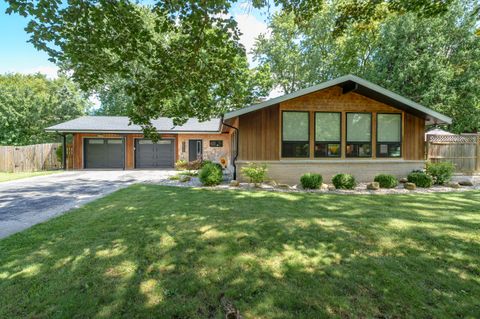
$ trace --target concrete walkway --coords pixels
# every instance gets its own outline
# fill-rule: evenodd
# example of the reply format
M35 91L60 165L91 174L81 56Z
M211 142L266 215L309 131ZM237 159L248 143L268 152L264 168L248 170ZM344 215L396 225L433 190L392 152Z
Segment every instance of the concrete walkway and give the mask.
M118 189L135 183L144 182L160 183L176 172L169 170L137 170L133 171L76 171L29 178L0 183L0 239L64 213L69 210L110 193Z

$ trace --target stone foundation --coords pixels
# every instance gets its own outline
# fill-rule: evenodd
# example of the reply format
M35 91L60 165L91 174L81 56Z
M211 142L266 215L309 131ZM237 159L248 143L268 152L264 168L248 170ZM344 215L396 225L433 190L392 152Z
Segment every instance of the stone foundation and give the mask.
M279 161L256 161L254 162L267 164L268 174L268 178L280 183L292 185L298 184L302 174L307 173L317 173L322 175L325 183L330 183L333 176L339 173L348 173L353 175L358 182L371 182L377 174L385 173L393 175L399 178L405 177L413 170L423 169L425 161L397 160L281 160ZM249 161L237 161L237 173L241 181L246 181L241 172L241 167L246 165Z

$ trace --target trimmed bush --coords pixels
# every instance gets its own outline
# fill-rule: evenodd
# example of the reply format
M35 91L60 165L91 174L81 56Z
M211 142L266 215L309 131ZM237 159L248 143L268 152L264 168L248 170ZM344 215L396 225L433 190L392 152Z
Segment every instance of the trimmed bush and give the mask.
M332 182L336 189L354 189L357 183L353 175L347 174L337 174L332 178Z
M249 179L250 183L255 183L255 184L264 182L266 178L267 172L267 168L266 164L248 163L247 166L241 168L241 173Z
M200 182L204 185L207 186L212 186L220 184L223 178L222 170L218 165L211 163L207 163L200 169L198 174Z
M398 185L398 181L396 177L392 175L386 174L380 174L376 176L375 175L374 181L379 183L380 188L394 188Z
M310 173L306 173L301 176L300 181L301 184L304 189L318 189L322 185L323 179L321 175L320 174Z
M427 173L421 172L416 171L411 173L410 173L407 178L408 182L413 183L418 187L427 188L431 187L433 184L433 178L429 175L425 174Z
M433 179L434 184L441 185L445 184L449 182L454 172L455 167L453 163L449 162L439 162L435 163L428 163L426 169L427 174L429 174Z

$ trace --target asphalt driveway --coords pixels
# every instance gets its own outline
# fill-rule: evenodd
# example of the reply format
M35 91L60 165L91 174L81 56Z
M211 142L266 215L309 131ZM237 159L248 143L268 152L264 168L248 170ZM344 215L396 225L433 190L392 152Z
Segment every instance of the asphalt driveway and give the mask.
M165 180L176 172L167 170L138 170L134 171L76 171L29 178L0 183L0 238L2 238L59 215L71 209L103 196L123 187L140 182L151 182L156 183Z

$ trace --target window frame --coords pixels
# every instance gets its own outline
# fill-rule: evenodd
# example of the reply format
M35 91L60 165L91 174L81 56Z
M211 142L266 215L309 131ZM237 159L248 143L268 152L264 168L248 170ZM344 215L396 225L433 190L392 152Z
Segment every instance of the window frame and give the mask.
M377 112L376 115L376 137L375 135L376 143L376 157L385 158L402 158L403 156L403 115L402 113L392 112ZM378 126L379 122L378 117L380 115L399 115L400 117L400 133L399 131L400 140L396 142L379 142L378 139L379 134L378 133ZM380 151L379 144L388 144L386 145L400 144L400 152L399 156L380 155L379 149Z
M314 113L313 111L314 121L314 131L313 140L314 150L313 157L316 158L341 158L342 156L342 140L343 134L342 129L343 123L342 116L342 112L334 111L315 111ZM315 149L317 142L316 137L317 119L316 114L318 113L332 113L339 114L340 116L339 120L340 124L339 131L340 129L340 134L339 138L341 138L337 141L318 141L319 144L327 144L327 150L329 144L338 144L339 146L339 154L334 156L316 156L315 153Z
M373 158L373 152L372 148L373 144L373 122L372 124L373 116L373 112L345 112L345 144L344 148L345 152L345 157L348 158ZM363 141L349 142L348 139L348 114L369 114L370 116L370 141ZM357 145L370 144L370 155L364 156L349 156L347 152L347 149L348 145L353 145Z
M286 110L282 110L281 113L281 158L310 158L311 153L310 148L311 144L310 119L310 111L306 111ZM306 113L308 117L307 118L307 128L308 136L306 141L284 141L284 113ZM307 153L305 156L285 156L284 153L284 143L286 142L291 142L296 143L305 142L308 144Z

